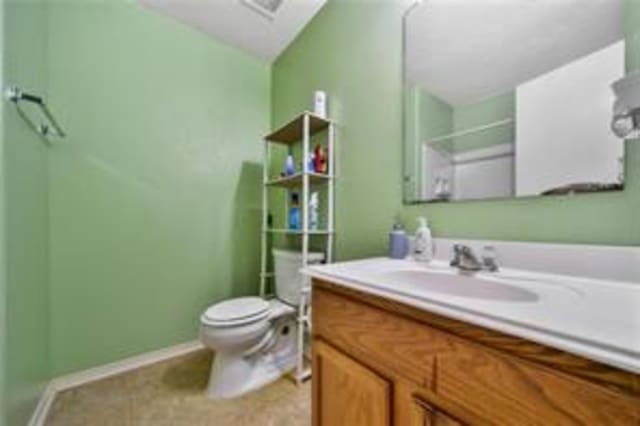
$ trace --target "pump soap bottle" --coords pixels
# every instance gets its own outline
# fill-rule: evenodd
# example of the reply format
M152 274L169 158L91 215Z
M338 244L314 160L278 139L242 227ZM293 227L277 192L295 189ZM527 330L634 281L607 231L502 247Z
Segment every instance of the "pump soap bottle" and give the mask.
M400 223L395 223L392 230L389 234L389 257L393 259L404 259L407 255L409 250L408 245L408 238L405 230Z
M415 235L414 246L414 251L413 255L415 260L428 262L432 260L433 256L433 244L431 231L428 226L427 219L424 217L418 217L418 227Z

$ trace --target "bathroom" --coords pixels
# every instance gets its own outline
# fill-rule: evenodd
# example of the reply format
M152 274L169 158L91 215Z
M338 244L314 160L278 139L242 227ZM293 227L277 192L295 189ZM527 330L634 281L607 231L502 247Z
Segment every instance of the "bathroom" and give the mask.
M640 424L640 143L637 130L640 104L624 105L634 85L610 86L640 73L640 0L192 0L3 0L0 7L2 100L0 110L2 184L0 188L0 426L45 425L183 425ZM285 346L294 351L284 367L255 384L242 377L248 367L232 352L224 368L208 342L206 311L233 299L251 302L261 326L254 337L271 352ZM562 89L544 92L553 102L535 110L522 108L526 89L556 68L564 71L610 46L614 59L603 67L602 103L574 93L594 72L571 78ZM551 170L550 162L521 161L532 129L566 167L605 173L537 187L524 185L519 172ZM302 279L295 259L288 267L298 283L313 285L299 292L300 304L280 301L273 267L297 253L307 265ZM279 129L291 122L301 148L282 147ZM309 229L310 198L318 201L318 229ZM476 158L498 166L463 175ZM455 151L457 144L479 143L473 155ZM430 230L413 240L421 216ZM497 295L515 300L480 300L471 294ZM293 175L285 167L289 153L295 158ZM488 100L492 107L480 112L472 107ZM520 114L552 112L534 120ZM502 142L496 149L485 142L494 137ZM228 383L213 374L231 374Z

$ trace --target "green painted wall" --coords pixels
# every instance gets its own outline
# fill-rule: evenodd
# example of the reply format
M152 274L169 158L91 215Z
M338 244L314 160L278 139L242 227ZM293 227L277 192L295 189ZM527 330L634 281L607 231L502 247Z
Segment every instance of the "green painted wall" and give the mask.
M462 105L454 107L453 119L455 132L464 131L475 127L497 122L510 118L515 120L516 112L515 91L508 92L490 97L484 100L467 105ZM515 126L511 124L503 126L495 127L468 135L454 138L452 141L453 145L453 152L462 152L470 150L486 148L494 145L514 143L515 139Z
M453 132L460 132L510 118L515 119L515 92L511 91L469 104L452 106L439 98L416 86L407 89L405 96L409 96L409 100L405 102L405 119L407 128L411 129L411 122L415 123L413 132L408 132L407 147L414 147L417 141L423 141L447 135ZM515 136L515 128L512 124L489 129L472 134L439 141L435 144L440 148L452 153L484 148L498 144L513 143ZM415 155L416 151L410 148L408 155ZM421 136L416 138L412 133Z
M562 197L404 206L401 200L402 123L400 112L402 89L401 10L390 2L367 3L344 0L332 0L276 63L273 70L272 112L275 124L309 104L312 90L323 87L329 94L331 115L338 120L340 127L340 180L337 191L338 203L337 225L338 253L340 258L361 257L385 252L386 232L390 228L393 216L400 210L407 224L413 228L416 216L427 214L431 220L435 235L446 237L631 245L640 244L640 222L637 218L640 204L640 143L628 142L627 147L627 187L624 192L616 193ZM640 28L640 0L627 0L626 25L629 36ZM638 66L640 59L634 59L640 50L629 52L632 59L629 63Z
M405 143L403 151L404 157L404 172L407 177L404 181L405 194L408 199L416 199L422 192L417 183L424 182L424 172L422 165L422 143L428 140L452 133L454 128L454 108L438 97L415 85L406 84L404 95L404 122L405 128L404 139ZM437 144L441 148L453 153L455 149L452 138Z
M12 107L5 104L3 114L4 119L2 152L3 160L4 222L5 226L3 244L6 255L6 270L2 271L6 279L6 343L4 368L6 377L4 401L9 425L24 425L30 416L43 386L49 377L48 298L48 265L47 148L41 139L27 127ZM10 0L4 4L4 75L3 83L16 85L39 94L46 94L46 8L43 1L25 0Z
M5 235L5 212L6 206L4 189L5 183L4 145L5 137L4 114L5 102L0 102L0 426L6 426L6 397L5 393L6 379L6 347L7 343L6 339L7 325L6 300L7 277ZM0 2L0 81L4 87L4 65L5 61L4 12L6 5L4 0Z
M270 66L132 2L58 2L49 9L49 89L57 113L68 130L69 139L50 150L52 361L55 376L196 338L200 315L205 307L220 298L257 292L261 200L262 152L261 135L269 128Z
M456 124L455 119L455 115L456 111L453 107L437 97L423 90L420 90L419 118L421 126L420 127L421 132L420 135L422 141L448 134L452 132Z
M515 114L515 91L508 92L492 96L480 101L465 105L459 105L454 108L455 117L454 130L459 131L478 126L506 118L513 118Z
M635 70L640 70L640 0L624 0L625 4L624 15L624 22L626 38L626 65L628 71Z

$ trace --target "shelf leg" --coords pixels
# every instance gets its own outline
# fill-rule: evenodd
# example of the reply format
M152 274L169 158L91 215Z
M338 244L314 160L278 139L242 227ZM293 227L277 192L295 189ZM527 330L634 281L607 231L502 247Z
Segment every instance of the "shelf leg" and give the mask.
M302 152L303 160L303 186L302 190L303 194L302 201L302 263L305 268L308 264L309 238L309 219L308 215L309 191L310 187L309 182L309 176L306 172L310 149L310 119L308 114L305 114L303 121L303 148ZM305 319L307 299L306 295L303 290L301 296L300 303L298 307L298 344L296 382L300 385L304 372L304 347Z
M328 141L329 161L328 173L330 177L328 184L328 192L327 196L328 200L327 213L327 229L329 233L327 237L327 246L326 250L327 256L326 262L330 264L333 260L334 232L334 189L336 168L335 163L335 127L332 122L329 126L329 137Z
M268 256L267 250L268 226L268 193L266 184L269 179L270 151L270 146L269 142L265 140L264 143L264 154L262 200L262 224L261 247L261 269L260 280L259 295L264 298L266 294L267 255Z
M307 299L306 295L302 292L298 310L298 317L297 321L298 325L297 346L296 383L298 386L305 380L304 373L304 340L306 329L306 311Z

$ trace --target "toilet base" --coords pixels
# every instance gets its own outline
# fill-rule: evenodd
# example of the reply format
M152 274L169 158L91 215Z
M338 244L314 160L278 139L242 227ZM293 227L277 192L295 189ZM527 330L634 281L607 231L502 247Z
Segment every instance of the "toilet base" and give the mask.
M237 397L258 389L278 379L295 368L296 358L295 333L280 337L274 348L267 352L246 357L238 353L217 352L214 356L211 369L207 393L210 399L227 399Z

